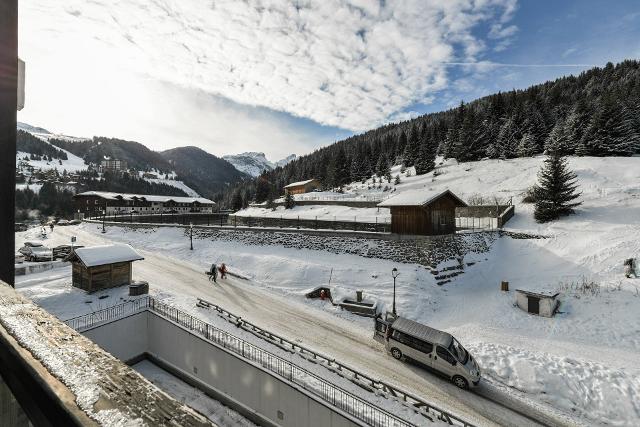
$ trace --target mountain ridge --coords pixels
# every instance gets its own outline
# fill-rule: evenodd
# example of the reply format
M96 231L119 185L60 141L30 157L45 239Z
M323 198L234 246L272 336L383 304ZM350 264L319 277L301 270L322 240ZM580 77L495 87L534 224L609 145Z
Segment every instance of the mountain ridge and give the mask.
M263 152L245 152L236 154L223 156L223 158L234 166L238 170L251 176L256 177L263 173L264 170L269 171L279 167L281 167L294 160L297 157L294 153L288 156L275 162L272 162L268 160Z

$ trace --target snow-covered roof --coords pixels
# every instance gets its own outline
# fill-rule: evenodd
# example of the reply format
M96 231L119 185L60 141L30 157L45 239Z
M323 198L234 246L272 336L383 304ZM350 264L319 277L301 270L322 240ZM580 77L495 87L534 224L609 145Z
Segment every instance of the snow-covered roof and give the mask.
M532 291L521 289L516 289L516 292L518 292L526 295L535 297L540 298L554 298L558 296L559 294L558 292L550 291Z
M300 186L305 185L314 181L316 180L314 179L310 179L308 180L307 180L291 183L285 186L284 188L287 188Z
M378 204L379 207L406 206L423 206L428 204L442 196L448 193L456 199L461 206L468 206L465 202L449 190L441 191L435 191L423 188L421 189L407 190Z
M109 245L105 245L79 248L74 250L76 256L86 267L90 267L129 261L143 260L143 257L129 245L125 244L113 244Z
M126 200L143 199L150 202L160 202L165 203L171 201L178 203L193 203L197 202L203 204L214 204L216 203L206 198L198 197L165 196L157 195L146 195L122 193L95 191L87 191L85 192L79 193L74 197L91 196L98 197L109 200L116 200L120 198Z

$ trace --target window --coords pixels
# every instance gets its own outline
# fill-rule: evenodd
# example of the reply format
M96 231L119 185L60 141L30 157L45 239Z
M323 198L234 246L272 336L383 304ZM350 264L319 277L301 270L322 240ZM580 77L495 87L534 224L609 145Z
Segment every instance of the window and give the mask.
M445 360L449 363L453 365L455 363L455 359L454 358L447 350L442 347L438 346L436 350L436 354L440 357Z
M394 331L392 337L396 340L402 343L419 351L426 353L431 353L433 348L432 344L421 340L398 331Z

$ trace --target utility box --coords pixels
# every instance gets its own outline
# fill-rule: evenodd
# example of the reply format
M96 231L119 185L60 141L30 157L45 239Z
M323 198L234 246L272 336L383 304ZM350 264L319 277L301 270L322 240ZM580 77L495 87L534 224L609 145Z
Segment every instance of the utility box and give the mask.
M540 293L517 289L516 292L516 305L523 310L531 314L539 315L545 317L553 317L557 311L559 304L559 300L557 300L558 293L544 292Z

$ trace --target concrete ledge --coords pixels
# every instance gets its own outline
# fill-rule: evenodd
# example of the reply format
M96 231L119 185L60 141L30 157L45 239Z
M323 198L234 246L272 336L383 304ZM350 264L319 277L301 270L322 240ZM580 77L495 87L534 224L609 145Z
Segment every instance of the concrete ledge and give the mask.
M58 268L62 268L70 265L70 262L56 261L46 261L48 262L15 264L15 274L16 276L36 273L49 270Z
M101 425L122 425L137 424L157 426L184 426L197 427L214 425L208 419L170 397L127 366L69 327L19 294L7 285L0 283L0 374L34 425L52 426Z

